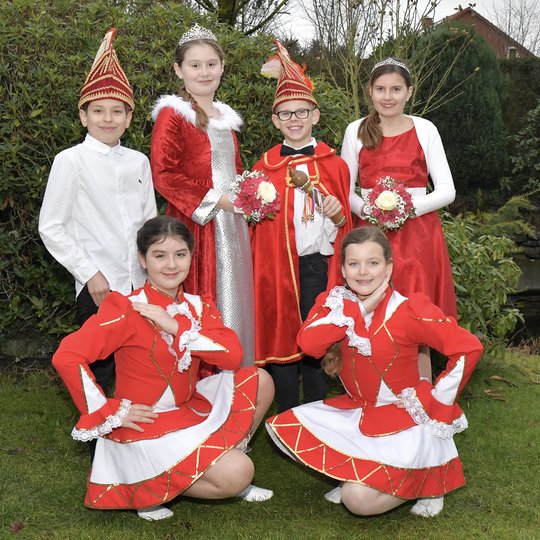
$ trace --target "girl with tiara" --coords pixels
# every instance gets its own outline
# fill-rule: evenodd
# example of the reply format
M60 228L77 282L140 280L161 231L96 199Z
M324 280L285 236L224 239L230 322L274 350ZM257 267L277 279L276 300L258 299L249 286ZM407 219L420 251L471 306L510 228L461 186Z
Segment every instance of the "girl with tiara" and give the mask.
M407 296L415 292L423 292L447 315L457 317L456 299L451 266L440 219L437 210L453 202L455 195L454 184L441 139L436 127L428 120L404 114L404 108L413 91L410 71L405 63L395 58L390 57L374 65L368 86L368 91L372 101L373 109L367 117L354 121L347 127L342 147L342 158L347 162L350 172L350 198L351 210L362 220L366 219L364 198L376 185L378 180L387 177L404 184L411 195L416 217L407 219L400 229L386 232L392 248L395 268L393 283L396 289ZM419 352L420 371L423 376L431 380L431 367L428 347L422 345ZM427 194L428 178L432 178L433 190ZM357 182L361 189L362 197L356 193ZM360 221L360 225L368 223Z
M155 188L168 200L167 214L182 219L194 235L197 257L185 284L186 291L208 296L215 301L226 326L233 329L239 337L243 351L243 365L254 365L254 316L253 275L248 225L242 214L236 212L228 194L230 186L242 170L238 141L234 132L240 128L242 121L239 115L228 105L214 100L224 69L224 54L213 32L196 24L181 37L176 48L174 68L176 76L184 83L179 95L166 95L159 98L154 107L152 115L155 122L151 143L151 165ZM245 497L249 500L265 500L273 496L272 491L251 486L251 492Z
M343 241L341 249L341 268L347 287L338 286L320 295L298 335L298 344L305 353L315 357L325 356L322 366L329 375L339 375L347 394L296 407L267 420L267 428L277 445L289 456L303 464L344 483L334 490L333 502L342 502L353 514L370 515L384 513L408 501L418 499L410 511L429 518L442 511L445 494L463 485L465 480L453 436L467 427L467 420L456 401L481 356L482 346L478 339L447 316L421 292L406 298L388 286L393 266L389 242L378 227L361 227L350 232ZM419 343L425 343L449 357L446 368L433 384L421 378L418 370L417 351Z
M126 296L116 292L109 293L93 316L78 330L63 340L53 358L53 364L66 384L81 416L72 433L73 438L83 441L98 440L88 481L85 505L95 509L136 509L140 517L152 521L172 517L172 511L162 505L181 494L201 499L218 499L236 496L253 501L254 494L250 484L254 471L253 463L242 450L262 419L273 398L273 384L267 373L254 367L241 368L242 348L234 331L224 325L219 312L210 298L186 293L182 286L190 270L193 253L193 236L184 224L172 217L160 216L146 222L137 234L137 244L141 266L147 271L148 279L143 287ZM114 352L116 361L116 390L113 398L106 397L89 368L90 364ZM200 361L222 368L219 374L197 380Z
M240 338L244 352L244 365L254 365L254 334L253 277L248 227L243 215L236 213L228 194L230 185L242 170L238 143L234 132L240 128L243 120L229 105L214 100L224 69L224 54L215 36L211 31L196 24L182 36L176 48L174 68L176 75L184 83L179 95L166 95L159 98L154 107L152 115L155 121L151 143L151 165L155 188L168 202L166 214L177 217L187 224L194 236L198 255L185 285L187 291L199 294L209 294L216 302L226 325L234 329Z

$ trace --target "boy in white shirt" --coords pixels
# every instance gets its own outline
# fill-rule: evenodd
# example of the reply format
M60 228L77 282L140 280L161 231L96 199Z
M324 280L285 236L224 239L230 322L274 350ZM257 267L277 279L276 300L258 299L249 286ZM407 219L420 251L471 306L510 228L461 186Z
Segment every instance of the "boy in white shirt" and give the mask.
M130 124L134 107L133 93L128 80L119 63L112 44L116 31L113 27L107 32L80 94L79 111L81 123L89 130L84 142L61 152L55 157L48 181L39 217L39 233L48 250L75 278L78 320L80 324L96 312L104 297L113 289L125 295L144 284L145 274L138 261L135 232L149 219L157 215L155 197L148 158L141 153L121 146L120 139ZM114 362L112 357L90 365L96 379L103 389L110 388L113 380Z

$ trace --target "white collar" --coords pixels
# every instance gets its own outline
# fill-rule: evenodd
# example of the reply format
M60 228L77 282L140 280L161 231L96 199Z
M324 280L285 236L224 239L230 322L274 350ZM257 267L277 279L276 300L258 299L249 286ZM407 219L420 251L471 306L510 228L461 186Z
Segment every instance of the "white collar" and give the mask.
M191 103L183 100L180 96L174 95L164 95L157 100L152 111L152 117L155 122L159 113L162 109L168 107L173 109L177 113L196 126L196 113ZM226 104L217 101L213 104L220 114L219 118L209 118L209 124L212 128L224 130L227 129L239 130L243 122L239 114Z
M125 153L125 149L126 148L122 147L120 140L113 148L106 144L93 137L88 133L87 133L83 144L90 147L94 150L98 152L103 154L108 155L112 152L122 155Z

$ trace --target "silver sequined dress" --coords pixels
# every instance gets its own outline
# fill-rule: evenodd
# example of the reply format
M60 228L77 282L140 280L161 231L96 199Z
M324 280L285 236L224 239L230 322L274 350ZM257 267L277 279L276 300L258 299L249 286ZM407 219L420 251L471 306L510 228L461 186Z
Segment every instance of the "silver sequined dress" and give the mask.
M167 214L179 218L193 229L198 249L215 244L215 288L208 282L207 275L212 274L205 264L213 264L201 254L196 255L197 260L192 262L193 281L186 284L194 294L215 294L216 303L222 315L225 325L237 331L244 350L244 366L254 365L254 310L253 277L250 243L247 223L242 215L224 211L217 208L221 196L229 194L231 185L236 177L238 151L233 130L238 130L242 124L242 118L228 105L216 101L213 105L218 114L211 118L208 127L204 130L198 127L195 111L191 103L176 95L164 95L158 99L151 114L156 123L152 135L151 154L152 174L155 187L168 200ZM208 176L211 172L211 185Z
M216 261L216 301L223 318L225 325L235 330L239 337L244 351L243 365L254 365L254 316L253 275L250 242L247 222L242 215L219 210L214 218ZM208 132L212 153L212 177L214 189L222 193L228 193L230 185L236 178L235 147L231 130L216 129L210 125Z

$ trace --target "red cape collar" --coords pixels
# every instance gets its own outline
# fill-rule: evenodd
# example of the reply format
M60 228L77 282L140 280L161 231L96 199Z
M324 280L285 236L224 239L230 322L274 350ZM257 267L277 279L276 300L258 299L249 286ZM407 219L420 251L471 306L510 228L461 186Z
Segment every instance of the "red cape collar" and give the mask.
M325 158L336 154L336 150L331 148L325 142L319 142L315 148L315 156L281 156L280 154L281 144L275 146L263 154L262 161L263 159L264 166L270 170L276 170L288 165L296 165L304 163L308 163L314 161L319 161Z

